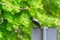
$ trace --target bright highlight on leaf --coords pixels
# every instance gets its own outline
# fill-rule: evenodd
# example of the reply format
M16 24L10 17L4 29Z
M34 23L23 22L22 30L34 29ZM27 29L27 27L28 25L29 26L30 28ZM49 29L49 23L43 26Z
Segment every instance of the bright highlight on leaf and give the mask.
M0 38L2 38L3 37L3 33L1 31L0 33Z

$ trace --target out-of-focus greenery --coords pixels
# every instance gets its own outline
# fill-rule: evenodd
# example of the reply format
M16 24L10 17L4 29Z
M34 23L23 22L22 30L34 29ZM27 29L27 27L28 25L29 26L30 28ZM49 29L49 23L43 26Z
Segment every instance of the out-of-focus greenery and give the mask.
M57 27L58 29L58 33L59 31L58 35L59 33L58 37L60 37L59 35L60 35L60 0L0 0L0 40L31 40L31 28L34 26L31 20L30 19L31 15L32 17L37 19L41 25L42 26L53 27ZM60 40L60 38L58 39Z

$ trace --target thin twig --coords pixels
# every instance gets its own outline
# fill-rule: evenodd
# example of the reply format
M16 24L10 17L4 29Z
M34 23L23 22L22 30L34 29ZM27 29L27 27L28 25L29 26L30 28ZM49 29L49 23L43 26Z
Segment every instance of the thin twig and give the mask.
M0 4L4 5L8 7L15 8L19 10L29 10L29 8L25 7L27 8L18 8L15 6L11 6L5 3L1 2L0 3Z

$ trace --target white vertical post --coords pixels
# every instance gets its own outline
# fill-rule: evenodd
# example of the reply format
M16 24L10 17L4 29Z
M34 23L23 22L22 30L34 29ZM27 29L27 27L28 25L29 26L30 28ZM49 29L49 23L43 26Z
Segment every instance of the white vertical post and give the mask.
M47 27L44 27L43 30L43 40L46 40L46 31Z

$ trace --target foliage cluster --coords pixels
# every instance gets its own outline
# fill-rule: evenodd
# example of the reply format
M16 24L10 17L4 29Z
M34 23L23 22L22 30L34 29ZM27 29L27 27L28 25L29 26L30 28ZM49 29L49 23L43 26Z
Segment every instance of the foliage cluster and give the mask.
M30 21L30 17L36 18L39 22L41 25L41 26L54 27L58 27L59 30L60 28L60 1L58 0L0 0L0 40L31 40L31 28L34 26L31 20ZM59 35L60 35L60 34L59 33Z

